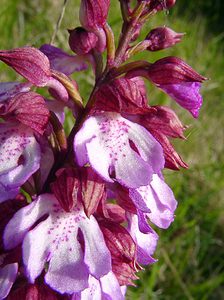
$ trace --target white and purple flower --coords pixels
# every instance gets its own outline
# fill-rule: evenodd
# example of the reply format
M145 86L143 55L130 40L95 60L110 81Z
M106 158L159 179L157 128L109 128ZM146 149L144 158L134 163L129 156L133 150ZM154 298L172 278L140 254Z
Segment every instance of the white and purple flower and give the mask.
M111 271L111 258L110 253L106 246L103 236L95 218L93 216L87 217L84 212L81 206L74 208L68 213L63 210L54 196L50 194L43 194L30 204L17 212L6 226L4 233L4 245L7 250L12 249L22 242L23 254L23 261L29 282L34 283L36 278L40 275L48 263L45 279L46 283L52 288L60 293L66 293L70 294L81 291L89 287L89 274L99 279Z
M135 188L148 184L152 178L152 175L161 171L164 166L164 160L162 148L158 142L153 137L145 128L124 118L119 113L101 113L87 119L75 137L74 144L74 148L78 164L82 166L89 162L97 173L101 175L106 181L111 182L117 181L123 185L130 188Z

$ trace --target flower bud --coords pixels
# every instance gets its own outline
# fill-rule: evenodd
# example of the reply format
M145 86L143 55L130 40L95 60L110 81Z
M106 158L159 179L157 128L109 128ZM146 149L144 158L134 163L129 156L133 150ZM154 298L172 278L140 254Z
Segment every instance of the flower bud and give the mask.
M72 51L78 54L79 55L84 55L88 53L94 48L95 48L98 38L97 37L94 33L86 31L85 29L81 27L78 27L72 30L68 30L69 34L69 45Z
M103 27L106 21L110 4L110 0L82 0L81 2L80 11L79 18L80 16L80 21L83 27L88 30L93 31L98 30L98 29Z
M149 32L149 33L145 39L149 41L149 45L147 49L147 50L151 51L155 51L160 50L171 47L177 43L181 41L181 37L185 34L181 33L177 33L171 29L167 27L158 27Z
M175 5L176 1L177 0L162 0L164 1L158 0L153 0L148 2L150 2L150 9L154 9L158 11L166 9L170 9L171 8Z

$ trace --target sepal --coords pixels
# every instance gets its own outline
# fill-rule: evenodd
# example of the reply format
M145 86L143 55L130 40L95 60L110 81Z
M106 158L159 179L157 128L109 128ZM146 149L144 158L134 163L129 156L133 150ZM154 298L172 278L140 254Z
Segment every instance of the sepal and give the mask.
M45 55L39 50L35 48L26 46L26 47L13 49L11 50L0 50L0 59L5 63L11 67L17 72L33 84L40 87L46 86L51 77L50 64L48 59L46 55Z

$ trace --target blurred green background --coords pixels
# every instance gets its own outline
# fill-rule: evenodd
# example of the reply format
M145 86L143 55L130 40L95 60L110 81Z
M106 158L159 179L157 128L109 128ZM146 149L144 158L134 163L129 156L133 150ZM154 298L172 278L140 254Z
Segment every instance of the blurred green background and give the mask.
M140 280L136 281L137 288L129 288L127 299L179 300L186 299L215 300L224 299L224 197L224 180L223 176L224 160L224 98L224 17L224 1L220 0L213 1L205 0L179 0L171 12L162 12L147 23L142 33L143 38L152 27L166 25L178 32L186 32L183 42L173 48L155 53L145 53L137 56L151 61L169 55L176 55L184 59L199 72L210 79L204 85L202 91L204 98L204 104L198 120L193 120L187 111L181 109L165 95L149 86L149 98L151 104L164 104L169 105L177 112L183 123L189 126L186 132L187 141L175 141L176 148L183 158L190 165L189 169L177 172L165 171L165 178L173 189L179 204L176 213L176 220L167 231L156 229L160 236L159 244L155 256L159 261L139 274ZM49 43L62 7L63 0L0 0L0 49L7 49L27 45L33 45L37 47L44 43ZM69 0L63 21L54 44L61 47L65 50L69 50L67 42L68 35L66 29L78 26L78 9L80 1ZM92 74L88 71L83 73L75 74L74 78L78 81L83 97L87 98L94 81ZM119 4L118 0L112 0L109 22L118 37L121 19L119 12ZM0 81L11 81L16 79L17 75L0 63ZM71 126L71 120L66 126Z

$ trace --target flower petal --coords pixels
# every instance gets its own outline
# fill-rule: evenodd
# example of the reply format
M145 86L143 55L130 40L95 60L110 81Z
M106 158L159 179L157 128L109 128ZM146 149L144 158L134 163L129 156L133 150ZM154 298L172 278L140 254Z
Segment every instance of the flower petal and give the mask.
M155 174L154 176L153 174L153 179L150 184L154 193L155 200L157 205L158 212L160 211L161 215L158 221L158 214L156 217L156 213L153 213L153 208L152 210L150 203L149 206L151 213L148 215L152 222L153 222L158 226L162 228L167 228L173 220L174 218L174 212L177 206L177 202L172 191L166 183L159 176ZM156 220L158 224L160 225L156 224Z
M0 60L1 60L11 67L18 73L35 85L41 87L46 85L51 77L50 66L48 58L42 52L35 48L27 46L27 47L18 48L10 50L4 50L0 51Z
M118 282L116 276L112 273L114 272L110 272L104 276L100 279L101 285L102 290L105 298L108 299L124 300L124 297L121 291L121 288Z
M41 46L40 51L44 53L48 58L50 62L51 68L55 70L63 73L67 75L69 75L77 71L81 71L86 69L88 67L82 58L78 56L70 55L66 53L59 48L53 46L49 44L45 44Z
M64 123L65 119L64 105L63 102L62 102L55 100L47 100L46 103L47 106L50 111L54 112L61 123L62 124Z
M135 215L128 214L128 229L133 239L136 243L137 247L137 259L138 263L143 264L150 264L155 262L156 260L151 257L151 256L154 252L157 244L158 236L151 228L151 231L146 234L142 233L139 229L138 222L138 217Z
M26 235L23 242L23 261L26 268L26 272L30 282L34 283L36 278L39 276L43 269L45 264L48 259L50 255L49 242L47 238L47 232L49 229L51 223L48 216L48 219L42 222L29 232Z
M174 219L174 210L176 209L177 203L175 199L172 191L166 183L156 174L154 174L153 179L148 186L142 186L135 190L130 190L129 194L131 198L135 204L137 209L139 209L143 212L146 212L150 220L156 225L161 228L168 228L170 224Z
M2 268L0 268L0 299L5 299L9 293L14 282L16 278L18 270L18 265L17 263L13 263L7 265Z
M6 116L9 115L18 120L18 121L34 130L40 134L43 135L49 120L50 114L45 102L44 98L40 95L34 92L27 92L23 93L20 93L11 99L8 104L6 110Z
M13 217L6 226L3 237L4 243L5 248L8 250L13 248L20 244L26 234L36 221L46 214L52 209L54 202L54 196L46 194L41 196L36 200L27 206L19 210Z
M148 131L141 126L131 122L123 118L118 113L102 113L86 120L83 126L77 134L74 141L74 146L78 163L82 165L89 162L96 171L99 174L107 181L112 182L113 178L124 185L128 187L136 188L142 185L147 185L151 178L153 173L160 171L163 167L164 161L162 149L160 145L151 135Z
M78 293L73 294L72 299L73 300L97 300L102 299L102 295L101 288L99 281L91 275L90 274L88 284L90 286L83 291Z
M38 144L36 140L33 135L32 131L25 127L21 125L21 126L16 125L1 124L0 131L0 186L3 186L3 191L4 189L9 191L9 195L0 195L0 202L7 200L8 198L16 195L21 185L39 168L40 158L40 149ZM14 195L12 191L15 191Z
M93 216L90 216L90 219L87 218L81 222L80 222L79 226L82 232L84 238L85 246L85 250L84 259L85 263L89 266L89 270L92 275L98 279L104 275L111 271L111 256L109 251L105 243L103 235L101 231L97 222Z
M199 92L201 85L199 82L182 82L184 83L174 84L159 85L160 88L164 91L172 98L181 106L186 109L192 114L194 118L198 118L200 108L202 105L203 100L202 97Z

